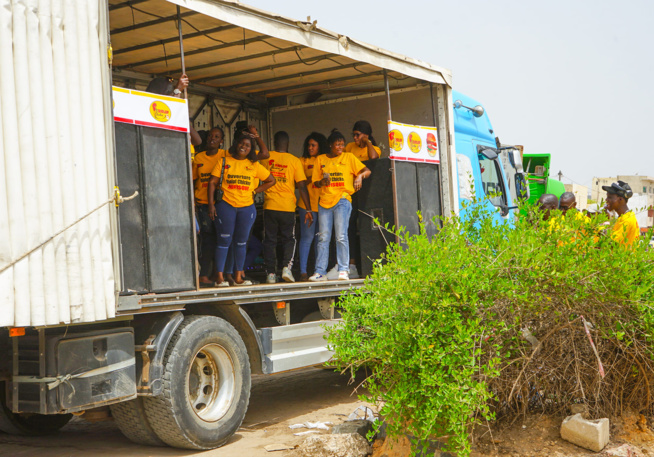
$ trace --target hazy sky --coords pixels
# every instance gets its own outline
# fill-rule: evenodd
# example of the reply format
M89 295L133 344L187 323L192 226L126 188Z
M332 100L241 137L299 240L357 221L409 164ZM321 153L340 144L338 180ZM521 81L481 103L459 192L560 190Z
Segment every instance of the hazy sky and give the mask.
M552 176L561 170L565 181L589 185L593 176L614 176L618 174L637 174L654 176L654 150L647 134L654 115L654 1L556 0L541 1L485 0L408 0L398 1L376 0L331 1L297 0L241 0L246 4L304 21L309 14L322 27L375 45L449 69L453 72L453 88L477 99L486 109L495 130L503 143L524 145L527 153L551 153L553 158Z

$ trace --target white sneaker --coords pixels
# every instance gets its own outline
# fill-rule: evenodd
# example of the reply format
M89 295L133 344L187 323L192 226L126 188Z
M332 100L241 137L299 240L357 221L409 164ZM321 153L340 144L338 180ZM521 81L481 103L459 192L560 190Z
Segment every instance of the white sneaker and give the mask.
M277 280L275 273L271 273L267 275L266 282L268 284L274 284L278 281Z
M327 276L316 273L309 277L309 281L316 282L320 282L327 281Z
M352 279L356 279L360 278L357 268L355 264L350 264L349 267L349 278Z
M350 279L349 275L347 271L340 271L338 274L338 280L348 280Z
M336 264L326 275L327 280L334 280L338 279L338 273L339 275L338 268L338 264Z
M289 282L295 282L295 280L290 269L287 267L283 267L282 274L281 276L284 281Z

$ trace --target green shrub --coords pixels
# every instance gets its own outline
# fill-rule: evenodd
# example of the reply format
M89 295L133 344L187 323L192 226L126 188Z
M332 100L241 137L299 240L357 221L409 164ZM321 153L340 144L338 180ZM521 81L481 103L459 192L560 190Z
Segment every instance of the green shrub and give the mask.
M370 374L365 383L369 393L361 398L377 404L392 436L405 432L421 440L439 438L460 455L470 454L470 435L474 424L536 410L562 413L574 402L584 402L594 414L615 414L627 407L652 411L654 384L651 342L654 331L652 254L643 242L628 250L604 235L606 217L576 217L572 211L564 218L556 211L547 223L532 209L512 224L497 225L483 204L476 203L467 209L469 217L435 221L443 226L431 241L425 233L413 235L401 230L395 233L400 243L390 245L383 261L377 261L364 289L342 298L342 324L331 329L328 339L340 368L355 370L365 366ZM596 348L596 356L583 327L586 320ZM598 358L602 363L606 377L600 377Z

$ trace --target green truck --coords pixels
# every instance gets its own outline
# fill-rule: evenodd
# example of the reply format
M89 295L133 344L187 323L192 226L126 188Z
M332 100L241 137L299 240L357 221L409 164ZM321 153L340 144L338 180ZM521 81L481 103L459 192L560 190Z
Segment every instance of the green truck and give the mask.
M533 203L537 202L541 195L548 193L556 195L558 199L565 190L564 184L560 181L550 177L551 154L523 154L523 167L525 171L527 182L529 186L529 203Z

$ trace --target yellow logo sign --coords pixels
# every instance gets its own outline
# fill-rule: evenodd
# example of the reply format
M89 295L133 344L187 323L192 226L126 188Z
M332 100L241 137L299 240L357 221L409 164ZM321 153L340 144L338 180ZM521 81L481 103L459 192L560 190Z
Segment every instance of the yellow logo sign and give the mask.
M404 141L403 134L398 129L394 129L389 132L389 143L390 147L396 151L400 151L403 147Z
M155 101L150 106L150 113L154 119L160 122L168 122L171 118L171 111L169 107L164 103L160 101Z
M419 135L415 132L411 132L408 136L408 138L407 142L409 147L411 151L415 153L419 153L422 147L422 141Z

